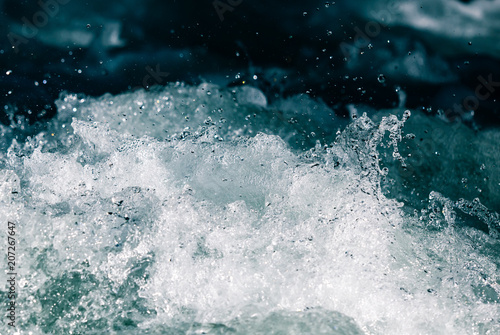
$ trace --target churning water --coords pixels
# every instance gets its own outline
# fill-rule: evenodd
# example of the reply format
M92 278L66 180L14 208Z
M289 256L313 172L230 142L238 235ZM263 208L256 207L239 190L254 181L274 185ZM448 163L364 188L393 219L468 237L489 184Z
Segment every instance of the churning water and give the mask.
M18 318L16 331L23 334L495 334L500 333L499 216L499 131L475 132L458 123L448 123L419 111L391 110L361 116L349 123L337 119L328 107L303 95L279 100L270 105L260 91L249 87L226 89L207 84L194 87L176 83L160 89L93 98L63 93L57 102L58 116L26 138L26 129L4 127L0 177L0 216L17 224ZM14 333L4 323L1 334ZM7 293L2 287L0 295L5 301Z

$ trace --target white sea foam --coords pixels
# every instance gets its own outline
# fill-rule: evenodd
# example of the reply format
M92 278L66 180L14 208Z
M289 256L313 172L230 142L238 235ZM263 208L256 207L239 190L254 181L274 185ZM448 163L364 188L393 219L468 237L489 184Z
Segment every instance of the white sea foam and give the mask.
M383 194L380 183L386 173L379 168L379 145L397 144L403 123L392 114L375 123L363 115L326 146L319 144L304 153L303 147L316 139L310 133L317 128L313 119L307 124L289 123L293 109L301 110L300 97L276 104L290 108L267 108L258 94L240 104L237 94L207 84L196 87L173 85L157 91L143 91L95 99L66 94L57 102L60 113L47 132L23 144L13 143L1 173L0 216L18 223L19 231L20 329L40 333L102 333L131 334L139 332L271 334L496 334L500 329L498 261L498 240L477 229L461 225L457 207L442 195L431 193L431 213L407 210L403 204ZM306 110L291 117L310 119L308 108L325 110L322 104L307 100Z

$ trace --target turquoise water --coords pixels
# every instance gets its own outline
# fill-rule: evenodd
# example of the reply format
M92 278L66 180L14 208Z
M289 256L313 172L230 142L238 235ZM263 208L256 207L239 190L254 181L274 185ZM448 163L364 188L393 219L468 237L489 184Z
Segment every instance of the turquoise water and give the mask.
M420 111L390 110L362 115L350 122L339 120L327 106L303 94L269 104L261 91L250 87L226 89L207 84L194 87L176 83L160 89L93 98L64 93L56 103L59 113L52 121L33 129L23 123L2 129L0 217L16 223L18 289L16 330L22 334L494 334L500 332L499 223L499 133L496 129L477 133L460 123L449 123ZM14 333L3 319L0 333ZM5 302L8 294L3 287L0 294Z

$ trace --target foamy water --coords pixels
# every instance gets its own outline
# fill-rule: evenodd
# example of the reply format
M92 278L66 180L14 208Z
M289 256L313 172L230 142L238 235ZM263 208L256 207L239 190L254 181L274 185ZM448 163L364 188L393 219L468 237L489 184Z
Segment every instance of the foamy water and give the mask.
M439 123L414 111L395 110L372 119L364 115L347 125L322 103L301 95L269 105L261 91L251 88L225 89L206 84L196 87L174 84L161 89L94 98L65 94L57 101L58 115L40 134L23 142L8 131L4 141L14 140L2 161L0 216L18 224L19 333L130 334L495 334L500 331L498 215L467 192L462 200L446 180L436 178L431 192L411 178L420 175L451 175L452 168L440 169L426 156L419 164L409 155L423 130L445 129L432 142L437 147L497 137L494 132L477 139L464 128ZM488 176L483 188L494 207L498 194L495 142L465 150L472 170L478 162L487 164L475 177L464 167L476 185ZM441 166L453 166L452 158L441 159ZM13 333L4 323L2 333Z

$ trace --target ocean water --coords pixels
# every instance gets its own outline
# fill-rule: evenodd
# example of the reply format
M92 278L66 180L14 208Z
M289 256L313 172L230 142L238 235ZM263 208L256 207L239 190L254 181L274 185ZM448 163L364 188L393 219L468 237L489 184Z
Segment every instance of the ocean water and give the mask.
M2 153L0 157L0 217L16 223L18 289L16 330L1 322L1 334L446 334L498 334L500 330L500 233L499 205L500 133L496 128L475 133L470 127L418 110L394 109L376 111L358 108L349 122L336 116L327 105L304 94L268 101L262 91L248 86L227 88L205 83L196 87L176 82L164 87L99 97L62 93L56 103L58 114L48 122L33 127L20 121L2 129ZM2 286L0 296L6 301L8 292ZM0 280L6 283L8 275L2 270Z

